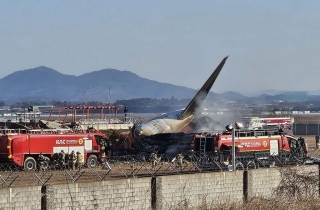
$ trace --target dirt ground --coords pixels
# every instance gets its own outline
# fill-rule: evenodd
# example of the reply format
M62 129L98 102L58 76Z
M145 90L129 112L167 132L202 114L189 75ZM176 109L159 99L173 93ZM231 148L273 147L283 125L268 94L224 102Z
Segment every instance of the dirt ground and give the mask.
M303 136L298 136L296 137L301 137L305 139L307 143L308 148L308 152L309 156L313 156L320 157L320 149L317 149L316 146L315 136L314 135L310 135L306 136L302 135Z
M185 164L182 169L177 167L173 164L158 164L153 170L150 162L144 163L123 162L121 163L109 163L110 168L101 166L97 168L93 169L88 168L84 168L80 170L68 170L30 171L10 171L8 170L0 171L0 181L2 185L1 188L24 186L46 185L47 184L51 185L56 184L77 183L86 182L103 181L117 179L127 178L150 177L154 175L171 175L183 173L193 173L197 172L197 170L192 163Z

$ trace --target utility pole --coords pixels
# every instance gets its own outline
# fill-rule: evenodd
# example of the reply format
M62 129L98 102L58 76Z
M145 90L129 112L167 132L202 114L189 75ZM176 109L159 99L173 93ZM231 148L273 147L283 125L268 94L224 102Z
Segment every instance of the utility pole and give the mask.
M109 124L111 119L112 114L112 112L110 116L111 109L111 90L109 85L109 104L108 108L109 112Z
M233 171L237 170L236 169L235 156L235 127L233 127L232 130L232 163Z
M86 105L88 94L89 87L88 85L86 92L85 98L84 102L83 113L81 117L81 120L84 114L85 109L86 109ZM88 110L86 110L86 120L88 120L88 116L89 118L88 114Z

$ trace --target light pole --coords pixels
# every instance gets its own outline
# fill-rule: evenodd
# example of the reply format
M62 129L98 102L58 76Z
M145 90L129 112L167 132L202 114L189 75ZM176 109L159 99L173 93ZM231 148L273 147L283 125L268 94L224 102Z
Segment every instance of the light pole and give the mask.
M232 131L232 166L234 172L236 169L235 154L235 128L233 128Z
M235 122L234 126L231 124L226 126L226 128L227 130L232 132L232 153L231 151L232 157L232 168L234 172L236 170L235 157L235 129L239 130L239 129L243 128L243 125L241 123Z

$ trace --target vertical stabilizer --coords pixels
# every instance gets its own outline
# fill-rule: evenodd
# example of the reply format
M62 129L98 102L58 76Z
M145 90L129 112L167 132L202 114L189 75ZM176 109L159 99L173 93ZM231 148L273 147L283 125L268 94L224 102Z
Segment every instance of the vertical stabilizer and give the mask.
M191 101L182 113L179 118L180 120L184 119L189 116L193 114L197 108L201 106L209 92L211 88L219 74L223 67L228 57L227 55L221 62L212 74L204 84L202 87Z

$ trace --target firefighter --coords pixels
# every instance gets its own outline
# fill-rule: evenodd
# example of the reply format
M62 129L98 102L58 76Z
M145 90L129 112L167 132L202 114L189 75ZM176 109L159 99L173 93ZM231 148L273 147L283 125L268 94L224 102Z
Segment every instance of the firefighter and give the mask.
M132 174L136 169L136 164L135 160L133 160L130 166L130 167L132 171Z
M125 106L124 111L124 121L125 123L129 120L127 118L128 108L129 107Z
M72 151L69 156L69 166L71 170L75 170L75 166L77 159L76 155L74 151Z
M304 150L302 146L302 142L301 139L303 138L299 137L301 138L298 138L297 142L296 146L297 144L297 154L298 158L303 158L304 154Z
M176 157L177 165L177 166L181 168L182 171L182 166L183 158L184 158L181 150L177 155Z
M292 138L290 142L290 148L294 150L295 148L296 150L297 142L296 140Z
M304 147L305 156L308 157L309 156L308 153L308 146L306 141L305 140L304 138L303 140L304 144L303 149Z
M58 162L59 162L60 169L63 169L65 165L65 154L64 150L61 150L60 154L59 152L59 158Z
M153 151L150 156L151 158L150 157L152 165L152 170L154 170L157 163L157 151Z
M66 153L65 152L64 164L65 168L68 167L69 169L70 155L71 154Z
M105 150L106 148L106 141L104 141L103 138L100 142L101 148L100 146L101 151L100 149L101 154L101 158L104 158L102 159L106 158Z
M77 154L76 167L80 170L83 165L83 163L84 163L82 154L78 151L77 150Z
M108 140L106 143L105 153L108 157L111 156L112 152L113 145L111 141L112 140Z
M300 148L299 154L300 158L307 157L308 155L308 150L306 142L304 138L300 137L298 140Z
M44 171L46 168L46 167L49 163L50 159L42 154L42 152L41 152L38 157L38 162L40 167L41 168L39 169Z
M54 153L53 158L53 163L55 168L59 168L59 153Z

